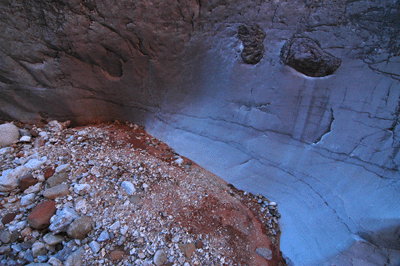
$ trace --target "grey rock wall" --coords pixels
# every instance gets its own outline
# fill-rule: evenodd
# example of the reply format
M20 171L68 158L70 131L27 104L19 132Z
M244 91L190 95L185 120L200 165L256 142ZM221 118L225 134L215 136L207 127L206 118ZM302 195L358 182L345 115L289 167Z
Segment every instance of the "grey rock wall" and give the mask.
M262 194L280 204L282 232L281 251L296 265L334 265L338 260L349 261L348 257L363 258L362 253L371 253L370 246L379 247L379 252L392 266L400 262L398 235L400 223L399 167L400 61L400 1L354 1L226 1L222 0L140 1L37 1L7 0L0 3L0 120L19 120L33 122L52 119L67 120L80 124L118 119L144 124L149 132L170 144L174 149L242 189ZM280 54L283 46L292 36L313 38L324 51L342 60L340 67L330 76L314 78L303 75L281 61ZM263 58L255 65L244 62L241 54L245 46L238 34L240 26L257 24L265 33Z

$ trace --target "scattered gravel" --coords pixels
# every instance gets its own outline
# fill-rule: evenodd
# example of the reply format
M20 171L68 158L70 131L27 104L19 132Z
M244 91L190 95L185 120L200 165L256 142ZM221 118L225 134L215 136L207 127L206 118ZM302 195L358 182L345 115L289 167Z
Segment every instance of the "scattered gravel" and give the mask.
M279 249L279 214L277 204L260 195L254 195L237 189L176 153L164 143L148 135L141 127L131 124L125 125L120 123L72 128L67 128L68 124L53 121L43 127L18 125L24 134L20 140L0 150L0 242L0 265L170 265L284 265Z

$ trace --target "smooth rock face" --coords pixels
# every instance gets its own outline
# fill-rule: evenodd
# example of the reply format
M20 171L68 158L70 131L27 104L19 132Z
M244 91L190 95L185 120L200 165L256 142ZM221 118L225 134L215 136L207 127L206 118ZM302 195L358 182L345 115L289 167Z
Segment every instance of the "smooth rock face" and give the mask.
M19 135L19 133L18 128L14 125L10 123L0 124L0 148L6 147L11 145L14 141L18 141Z
M323 77L334 73L341 64L341 60L338 58L322 50L318 43L310 38L301 38L295 37L287 41L283 47L281 53L281 58L284 63L292 67L298 71L308 76L315 77Z
M177 151L242 189L265 195L280 205L282 232L281 247L284 254L296 265L320 265L354 245L356 234L383 245L362 232L373 233L398 226L400 209L399 183L400 89L400 1L353 1L194 1L150 0L148 5L124 1L79 4L73 1L4 1L0 2L3 16L0 22L0 120L34 121L57 119L71 120L75 124L114 120L129 121L144 125L150 133L168 143ZM331 74L321 78L306 77L281 61L281 49L294 35L312 39L319 43L322 50L343 61L338 69L320 71L311 64L310 75ZM255 25L265 32L263 58L255 65L244 64L241 55L245 46L238 34L241 25Z

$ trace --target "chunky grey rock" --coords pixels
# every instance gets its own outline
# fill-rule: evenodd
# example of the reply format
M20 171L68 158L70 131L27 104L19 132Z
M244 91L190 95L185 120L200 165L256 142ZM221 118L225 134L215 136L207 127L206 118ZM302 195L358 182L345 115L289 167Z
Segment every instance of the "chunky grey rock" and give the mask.
M19 136L19 132L17 127L11 123L0 124L0 148L6 147L11 145L13 142L18 141Z
M30 159L29 161L24 164L24 166L32 170L36 170L40 169L41 166L46 163L47 159L47 157L45 156L39 159L35 158Z
M128 181L124 181L121 183L121 187L125 190L128 195L132 195L135 191L136 192L135 186L130 182Z
M3 230L0 234L0 240L1 242L6 244L10 242L11 238L11 233L7 230Z
M165 251L161 250L157 250L155 254L154 253L153 263L157 266L163 265L167 260L168 259L166 254Z
M34 193L30 193L30 194L25 195L21 197L20 205L22 206L26 206L31 204L34 203L35 199L35 195L36 196Z
M65 181L66 181L68 177L68 173L66 172L59 172L61 173L56 173L48 179L47 180L46 182L50 188L61 184Z
M69 193L69 186L66 184L60 184L47 189L43 192L43 196L48 199L54 199L60 197L67 196Z
M89 246L93 252L94 254L95 252L95 254L99 252L101 248L101 246L98 242L94 241L91 241L89 244Z
M86 216L81 216L73 221L69 226L67 232L68 236L75 239L81 239L85 238L88 233L92 230L92 222L93 222L91 218Z
M68 256L64 263L64 266L82 266L82 261L84 252L84 248L82 247L81 247L70 255Z
M256 254L268 260L271 260L272 258L272 251L270 249L262 247L260 247L255 250L255 252Z
M97 238L97 242L102 242L106 241L110 239L110 236L107 230L103 230L105 231L102 231L99 237Z
M40 255L44 255L47 254L47 250L45 244L41 242L37 242L32 245L32 254L34 258L35 256L35 258Z
M341 64L341 60L338 58L322 50L319 44L314 40L310 38L304 37L295 37L288 40L283 47L281 51L281 58L284 63L292 67L298 71L308 76L315 77L321 77L329 75L335 72Z
M10 169L3 171L1 176L0 179L0 191L10 191L18 187L18 182L19 178L20 178L29 172L29 168L28 168L24 166L20 166L14 169Z
M62 232L66 232L68 228L69 225L79 216L76 212L73 207L69 206L64 206L64 208L62 209L57 210L56 215L51 218L51 223L49 227L49 230L53 232L55 234Z
M65 238L61 235L56 235L53 233L47 233L47 234L43 236L43 241L47 244L51 246L57 245L57 244L61 243L64 239Z

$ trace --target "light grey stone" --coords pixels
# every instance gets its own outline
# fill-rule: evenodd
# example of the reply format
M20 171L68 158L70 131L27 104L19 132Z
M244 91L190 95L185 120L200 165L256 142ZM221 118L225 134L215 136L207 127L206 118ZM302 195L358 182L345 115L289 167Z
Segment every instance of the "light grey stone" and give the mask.
M256 254L268 260L271 260L272 258L272 251L270 249L262 247L260 247L256 249Z
M95 252L95 254L99 252L101 248L101 246L98 242L94 241L91 241L89 244L89 246L93 252L94 254Z
M157 250L154 256L153 261L153 262L156 266L160 266L164 264L167 260L167 255L164 250Z
M132 195L136 190L134 185L130 182L128 181L124 181L121 183L121 187L125 190L128 195Z
M19 178L28 173L30 169L24 166L20 166L14 169L10 169L3 171L1 176L0 179L0 192L5 192L10 191L18 187L18 182Z
M74 187L74 192L79 195L83 195L87 193L90 189L92 187L88 184L75 184Z
M22 206L26 206L31 204L34 203L36 195L34 193L30 193L30 194L25 195L21 197L20 205Z
M24 164L24 166L32 170L36 170L40 169L40 167L46 163L48 157L44 156L43 157L39 159L35 158L30 159L29 161Z
M7 230L3 230L0 234L0 241L6 244L10 242L11 237L11 233Z
M107 230L103 230L105 231L102 231L100 235L97 239L98 242L102 242L106 241L110 239L110 236Z
M52 233L48 233L43 237L43 241L47 244L52 246L56 245L60 243L64 240L64 237L60 235L56 235Z
M68 236L75 239L81 239L85 238L88 233L92 230L92 220L90 217L86 216L81 216L73 221L69 226L67 232Z
M55 234L62 232L66 232L66 231L68 227L73 221L75 219L80 216L76 213L76 212L72 206L64 206L64 208L59 210L57 210L56 215L51 218L51 223L49 227L49 230L53 232Z
M11 123L0 124L0 148L8 146L10 146L13 142L18 141L19 135L19 131L17 127Z
M62 184L46 189L43 193L44 198L53 199L60 197L67 196L69 193L69 186L66 184Z
M50 259L48 261L49 264L53 266L63 266L62 262L58 259L55 257L50 257Z
M44 255L48 253L47 252L46 245L44 243L40 242L37 242L32 245L32 254L34 258L35 256L35 258L40 255Z
M70 170L71 166L70 164L64 164L59 166L55 169L55 173L65 172Z
M31 142L31 137L29 136L22 136L19 140L19 142Z
M68 256L64 263L64 266L82 266L82 260L84 252L84 248L82 247L81 247L70 255Z
M68 177L68 173L66 172L59 172L61 173L56 173L48 179L47 179L46 183L47 183L49 187L53 187L61 184L65 181L66 181Z

